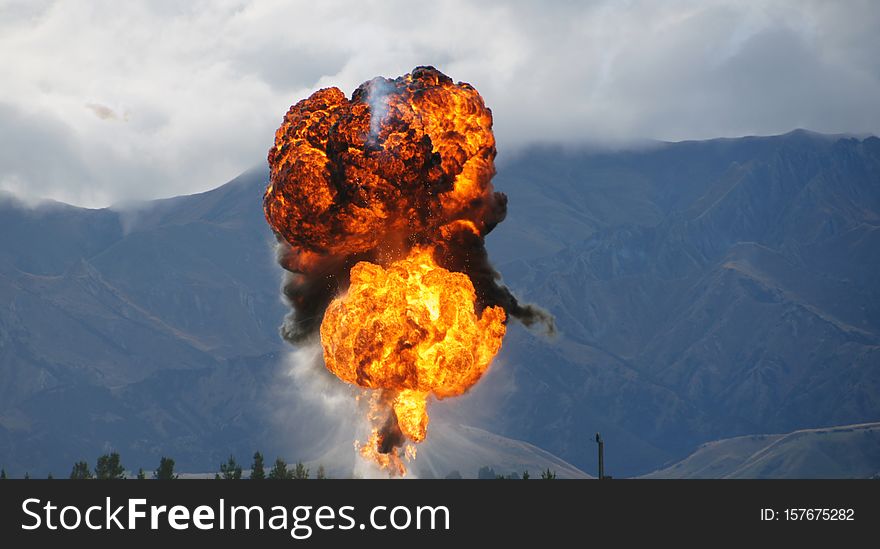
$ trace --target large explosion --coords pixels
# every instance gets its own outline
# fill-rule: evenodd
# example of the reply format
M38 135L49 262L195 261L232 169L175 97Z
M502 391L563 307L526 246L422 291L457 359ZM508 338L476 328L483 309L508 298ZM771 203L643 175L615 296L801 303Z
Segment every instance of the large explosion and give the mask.
M444 398L463 394L480 379L500 347L509 314L529 326L539 321L552 332L553 319L539 308L518 303L489 263L483 239L506 215L507 196L493 190L495 146L491 113L474 87L453 81L432 67L418 67L411 73L393 80L378 77L360 86L348 100L338 88L322 89L289 109L269 151L270 181L263 200L266 217L279 239L279 262L288 272L284 292L294 309L281 330L290 342L300 342L319 331L327 369L346 382L372 390L370 418L374 426L370 441L358 446L362 455L395 473L405 474L403 459L416 451L405 441L419 442L427 436L427 397Z

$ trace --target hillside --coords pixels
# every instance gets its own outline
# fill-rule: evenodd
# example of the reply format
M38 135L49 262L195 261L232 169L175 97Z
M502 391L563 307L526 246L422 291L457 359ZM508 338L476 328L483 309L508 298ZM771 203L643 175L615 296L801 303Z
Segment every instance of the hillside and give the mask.
M507 283L521 296L547 307L557 318L561 336L549 342L512 325L498 359L484 381L465 397L441 404L450 421L532 444L587 472L596 470L594 432L606 437L606 471L615 476L639 475L686 456L699 444L723 438L877 421L880 416L880 165L880 139L821 135L799 131L780 136L653 144L634 150L604 151L535 147L499 160L496 187L510 195L508 218L486 240L492 257ZM322 431L288 375L289 351L276 334L286 309L279 300L280 273L259 202L267 171L261 167L207 193L91 211L55 203L29 208L0 196L0 462L8 471L64 474L73 462L115 447L130 467L154 467L160 455L173 455L182 470L205 471L233 453L243 459L256 449L293 460L316 459Z
M880 473L880 422L820 429L808 429L786 434L768 435L752 435L716 441L702 445L691 455L679 462L649 474L643 478L868 478Z

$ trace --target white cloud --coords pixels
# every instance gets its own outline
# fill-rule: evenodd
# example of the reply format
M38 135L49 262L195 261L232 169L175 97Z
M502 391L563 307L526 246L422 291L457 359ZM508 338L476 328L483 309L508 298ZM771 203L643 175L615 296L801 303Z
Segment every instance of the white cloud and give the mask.
M0 91L0 185L30 197L49 197L94 207L121 200L191 193L211 188L263 160L279 121L290 105L320 87L337 85L347 93L374 75L397 76L420 64L433 64L454 78L475 84L494 112L500 152L534 141L624 141L637 138L688 139L786 131L798 127L829 132L880 132L880 7L870 0L845 2L685 0L678 1L512 2L459 1L439 2L244 1L200 2L41 2L0 0L0 69L5 79Z

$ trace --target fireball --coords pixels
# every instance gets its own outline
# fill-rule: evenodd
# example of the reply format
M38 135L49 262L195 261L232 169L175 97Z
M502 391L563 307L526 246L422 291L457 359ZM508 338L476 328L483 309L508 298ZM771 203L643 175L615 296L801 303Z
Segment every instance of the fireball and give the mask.
M427 405L429 397L440 399L461 395L481 379L500 348L510 314L527 324L543 318L541 310L519 304L488 262L483 239L506 215L507 198L493 189L495 146L491 113L478 92L467 83L456 83L433 67L420 67L397 79L376 78L360 86L349 99L337 88L322 89L291 107L276 132L274 146L269 150L270 182L264 195L264 214L279 239L281 265L290 272L284 291L295 310L281 331L294 343L319 332L326 368L344 382L372 392L368 416L374 427L367 443L355 443L360 453L393 473L406 474L403 460L416 454L414 444L426 439L429 420Z

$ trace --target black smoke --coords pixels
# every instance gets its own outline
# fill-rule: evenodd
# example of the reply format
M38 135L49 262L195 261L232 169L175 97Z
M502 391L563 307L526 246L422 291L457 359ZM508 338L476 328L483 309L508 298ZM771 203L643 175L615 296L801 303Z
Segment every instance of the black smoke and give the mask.
M278 236L277 253L279 264L287 270L282 289L286 301L292 308L281 328L282 337L293 344L305 341L319 330L326 308L333 299L346 291L350 283L349 274L351 268L359 261L368 261L381 264L405 255L413 245L423 243L432 244L435 249L434 260L448 270L466 274L473 284L477 298L477 314L487 307L500 306L506 311L508 321L513 318L530 328L540 329L545 335L552 336L556 333L554 316L535 304L523 304L501 281L501 275L491 264L483 237L468 230L456 230L438 242L435 235L427 237L412 236L392 240L383 248L346 257L324 256L305 272L297 269L296 250ZM491 195L490 208L479 207L491 213L487 226L487 233L506 217L507 196L497 191Z

